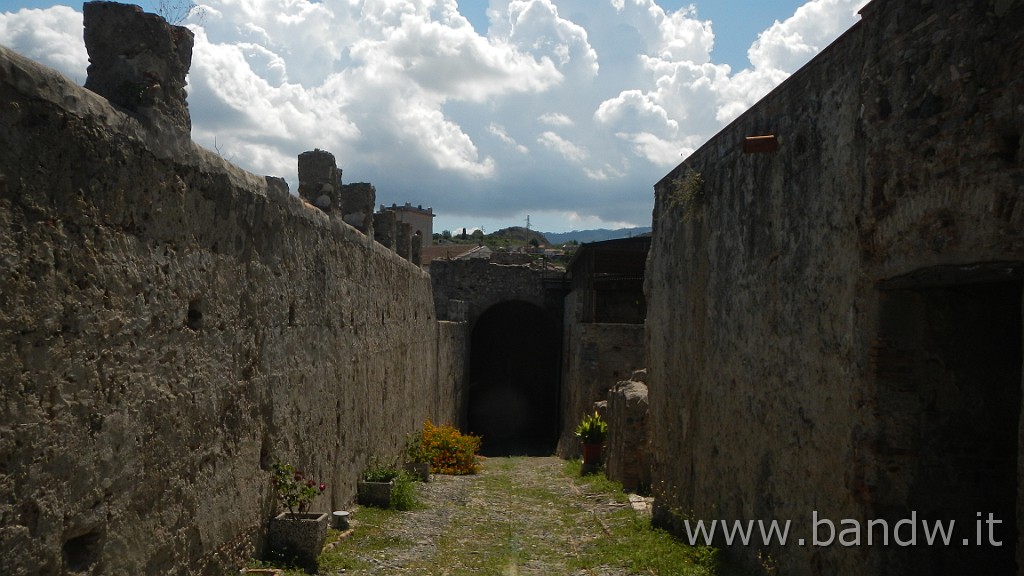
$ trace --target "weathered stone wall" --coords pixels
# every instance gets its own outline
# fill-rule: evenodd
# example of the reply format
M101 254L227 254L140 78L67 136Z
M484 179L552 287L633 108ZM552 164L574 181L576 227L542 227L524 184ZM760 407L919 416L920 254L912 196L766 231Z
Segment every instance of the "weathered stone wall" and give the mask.
M445 410L436 410L435 424L448 423L464 429L465 423L466 400L468 395L467 362L467 323L450 321L438 321L437 355L437 374L434 399L432 405L445 407Z
M395 248L397 234L395 213L389 211L378 212L373 215L373 227L374 237L377 242L388 248Z
M655 460L654 481L661 518L676 513L711 520L792 520L791 537L808 539L806 546L736 546L732 554L755 568L759 551L766 567L787 574L828 574L915 573L909 566L887 563L895 546L810 547L812 511L833 520L910 517L913 500L895 500L893 483L928 482L929 477L909 478L905 464L916 457L916 445L892 446L893 431L878 423L883 397L871 360L879 331L882 280L942 265L956 278L977 263L1005 262L1011 278L1024 258L1024 168L1021 150L1024 127L1024 8L1020 1L953 3L892 0L866 6L862 22L686 160L657 185L653 243L646 277L649 388ZM923 570L938 570L977 551L960 546L920 548ZM747 136L775 134L781 146L775 153L743 154L742 143ZM688 170L702 174L703 185L685 185ZM890 424L913 427L916 420L906 415ZM1000 550L979 547L981 558Z
M629 380L621 381L609 390L607 398L607 419L609 426L605 464L605 472L610 479L620 482L625 490L632 492L649 492L651 480L650 459L650 436L648 390L645 382L647 370L635 370Z
M186 77L191 63L194 34L184 26L170 26L158 15L144 13L140 7L113 2L96 1L83 3L84 35L90 61L85 87L133 113L162 138L188 140L192 122L185 98Z
M593 412L594 402L606 401L608 392L616 383L625 379L635 370L641 368L644 362L644 324L616 324L567 321L564 327L562 369L562 425L557 450L558 456L567 457L580 456L581 450L578 438L574 434L575 428L584 414ZM571 295L566 301L567 309L574 301ZM567 317L576 313L568 312Z
M371 455L389 457L400 451L404 436L428 419L456 421L465 336L462 325L435 321L429 276L392 252L285 192L279 180L254 176L187 142L166 144L134 118L55 73L0 47L0 334L0 562L6 574L87 574L228 573L258 550L275 506L267 469L278 459L296 464L330 487L313 505L316 510L340 509L352 502L357 476Z
M339 190L343 171L338 167L334 155L327 151L316 149L298 154L298 162L299 196L318 208L328 213L334 212L340 214L344 214L342 198Z
M546 308L546 297L543 272L524 266L507 266L492 264L486 260L473 259L469 260L436 260L431 263L431 275L438 318L449 319L449 300L466 302L466 311L460 306L460 314L465 313L469 319L475 318L497 303L513 300L519 300Z
M399 256L408 260L411 260L412 244L411 226L406 223L396 223L397 237L395 246L396 252Z
M373 185L369 183L353 183L342 185L340 190L341 204L341 211L344 221L368 236L374 236L373 226L374 220L374 208L376 204L376 191Z

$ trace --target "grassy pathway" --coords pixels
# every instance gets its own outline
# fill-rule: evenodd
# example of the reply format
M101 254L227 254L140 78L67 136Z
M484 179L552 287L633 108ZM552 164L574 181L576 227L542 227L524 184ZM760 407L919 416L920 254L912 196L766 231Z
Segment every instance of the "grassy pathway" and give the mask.
M418 486L422 507L408 512L359 508L353 512L352 535L341 539L321 557L321 574L462 576L467 575L588 575L600 576L714 574L712 550L685 546L661 531L651 529L648 517L633 510L624 494L600 475L579 478L579 465L552 458L494 458L486 460L480 475L459 477L435 476L432 482Z

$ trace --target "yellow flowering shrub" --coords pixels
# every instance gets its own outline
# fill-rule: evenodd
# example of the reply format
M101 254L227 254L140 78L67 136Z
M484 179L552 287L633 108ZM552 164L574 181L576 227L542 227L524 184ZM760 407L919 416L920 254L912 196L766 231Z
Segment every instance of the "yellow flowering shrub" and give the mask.
M428 457L433 473L455 475L475 474L480 466L477 454L481 444L481 437L462 433L451 425L435 425L428 419L423 425L421 450Z

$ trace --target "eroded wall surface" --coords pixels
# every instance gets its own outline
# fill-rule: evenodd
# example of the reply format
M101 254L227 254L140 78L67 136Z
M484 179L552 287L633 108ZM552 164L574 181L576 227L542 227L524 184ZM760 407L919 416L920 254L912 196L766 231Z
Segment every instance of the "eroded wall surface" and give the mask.
M547 295L544 282L544 273L526 266L493 264L487 260L473 259L469 260L436 260L431 263L431 275L435 297L435 307L440 318L465 320L471 323L495 304L517 300L545 308Z
M418 429L424 420L457 421L465 336L459 324L436 322L429 277L413 265L348 226L189 142L161 140L133 118L55 73L0 47L0 448L0 562L6 574L88 574L229 573L258 552L275 505L268 469L277 458L301 467L329 488L312 506L319 511L343 509L353 501L357 476L371 455L387 458L400 452L405 434Z
M1021 149L1024 126L1024 10L1020 1L964 3L875 1L862 10L862 22L706 144L657 184L653 241L646 279L649 388L655 460L653 481L661 517L752 521L791 520L790 537L807 539L805 545L737 545L729 552L747 567L789 574L855 574L915 572L893 557L895 546L812 546L812 513L834 520L910 517L916 485L930 481L928 473L907 471L922 446L897 442L915 435L894 430L919 426L916 417L890 418L883 403L901 394L878 393L880 299L886 281L921 270L945 270L964 282L974 268L1008 262L1002 281L1017 282L1024 253L1024 173ZM952 562L972 552L963 548L921 547L922 560ZM743 153L745 137L775 135L780 146L776 152ZM957 406L958 395L916 395L915 416L926 416L929 402Z
M580 456L582 448L574 432L583 415L593 413L594 403L607 400L609 390L619 382L628 378L633 371L642 368L644 360L644 324L597 323L579 322L566 313L563 347L562 371L563 385L561 390L562 420L556 454L566 458ZM567 307L575 304L575 294L566 299Z

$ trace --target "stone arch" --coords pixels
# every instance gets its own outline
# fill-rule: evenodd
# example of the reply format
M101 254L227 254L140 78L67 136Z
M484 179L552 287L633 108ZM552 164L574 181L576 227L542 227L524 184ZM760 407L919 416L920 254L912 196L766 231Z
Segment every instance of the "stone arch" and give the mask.
M482 453L486 455L544 455L553 453L559 432L559 407L560 341L558 321L550 312L539 306L522 300L510 300L492 305L476 318L470 335L470 351L468 413L468 430L483 437Z

